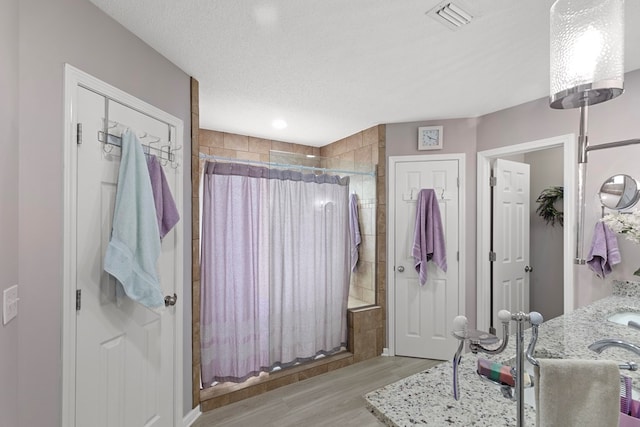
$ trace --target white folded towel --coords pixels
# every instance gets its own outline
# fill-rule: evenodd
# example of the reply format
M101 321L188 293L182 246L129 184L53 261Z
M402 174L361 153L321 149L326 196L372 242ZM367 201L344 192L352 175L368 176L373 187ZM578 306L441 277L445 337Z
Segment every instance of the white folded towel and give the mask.
M541 427L617 427L619 422L620 404L620 373L616 362L611 361L556 359L538 359L539 365L535 371L536 426Z

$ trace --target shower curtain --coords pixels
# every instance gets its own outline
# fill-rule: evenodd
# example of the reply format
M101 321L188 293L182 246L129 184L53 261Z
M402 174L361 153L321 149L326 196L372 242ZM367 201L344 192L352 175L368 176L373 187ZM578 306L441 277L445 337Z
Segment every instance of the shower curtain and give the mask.
M214 381L240 382L258 373L312 359L321 354L329 354L346 345L346 316L349 280L348 178L326 175L316 175L237 164L206 162L204 178L201 271L201 356L203 384L207 385Z

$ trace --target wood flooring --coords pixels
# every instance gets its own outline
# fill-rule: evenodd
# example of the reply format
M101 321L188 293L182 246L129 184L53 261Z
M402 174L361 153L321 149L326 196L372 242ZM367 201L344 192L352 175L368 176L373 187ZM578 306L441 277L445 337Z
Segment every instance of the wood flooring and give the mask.
M440 361L402 357L377 357L299 382L202 414L192 427L272 427L315 426L364 427L384 426L376 417L366 410L363 395L393 382L437 365Z

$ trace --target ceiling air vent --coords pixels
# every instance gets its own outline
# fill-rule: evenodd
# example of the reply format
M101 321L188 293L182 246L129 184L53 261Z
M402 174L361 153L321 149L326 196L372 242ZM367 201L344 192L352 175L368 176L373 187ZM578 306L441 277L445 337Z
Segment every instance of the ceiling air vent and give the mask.
M473 19L473 15L462 7L458 2L456 3L446 1L439 4L426 13L430 16L447 27L453 30L457 30L462 27L470 23Z

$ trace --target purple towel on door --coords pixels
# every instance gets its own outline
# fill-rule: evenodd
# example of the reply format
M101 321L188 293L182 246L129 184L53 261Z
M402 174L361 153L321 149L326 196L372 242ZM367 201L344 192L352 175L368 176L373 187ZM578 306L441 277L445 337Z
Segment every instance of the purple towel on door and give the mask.
M162 167L155 156L147 156L147 165L149 172L156 211L156 215L158 223L158 227L161 239L173 228L180 218L179 214L172 195Z
M621 255L618 246L616 235L605 223L598 221L595 227L590 251L586 262L591 270L595 272L598 277L602 278L611 273L613 266L621 262Z
M361 241L361 235L359 225L358 203L356 194L351 194L349 202L349 212L350 216L349 221L351 249L351 272L355 271L359 256L358 252Z
M435 193L433 189L422 189L418 194L412 255L415 260L415 268L419 275L420 284L423 285L427 282L427 262L431 260L444 271L447 272L447 264L445 243L441 219L438 202Z

